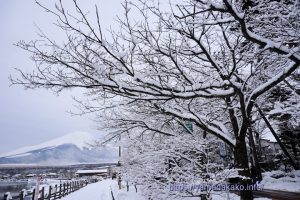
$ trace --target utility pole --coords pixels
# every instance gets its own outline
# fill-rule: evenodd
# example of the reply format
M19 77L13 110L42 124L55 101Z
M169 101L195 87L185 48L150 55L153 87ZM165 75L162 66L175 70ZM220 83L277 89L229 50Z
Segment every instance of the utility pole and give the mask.
M119 143L119 156L118 167L121 167L121 160L120 162L121 158L121 146ZM121 177L119 172L118 179L118 184L120 191L121 189ZM119 142L121 139L120 137Z

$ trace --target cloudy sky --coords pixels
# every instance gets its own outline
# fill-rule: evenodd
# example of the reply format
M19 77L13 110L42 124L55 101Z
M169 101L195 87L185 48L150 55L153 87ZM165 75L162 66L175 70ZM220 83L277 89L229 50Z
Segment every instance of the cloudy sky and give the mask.
M13 45L20 40L30 41L37 38L37 29L34 24L39 26L43 31L58 40L61 39L63 34L57 31L53 24L55 18L48 13L45 13L40 7L35 4L34 0L0 0L0 67L1 71L0 76L0 88L1 92L0 99L0 133L1 137L0 150L0 154L23 146L36 144L75 131L86 131L96 134L95 125L91 120L92 116L76 117L70 115L67 111L75 109L71 96L81 96L81 91L71 91L65 92L58 96L54 95L51 91L43 90L25 90L20 86L10 86L9 75L16 76L16 72L13 68L18 68L27 71L34 69L34 63L29 59L29 54ZM111 1L105 0L79 0L79 4L87 11L93 11L96 1L99 8L102 27L105 29L116 26L114 21L115 15L122 13L121 0L115 0ZM47 6L54 7L54 1L41 0L41 2ZM64 0L66 7L70 9L72 5L70 0Z

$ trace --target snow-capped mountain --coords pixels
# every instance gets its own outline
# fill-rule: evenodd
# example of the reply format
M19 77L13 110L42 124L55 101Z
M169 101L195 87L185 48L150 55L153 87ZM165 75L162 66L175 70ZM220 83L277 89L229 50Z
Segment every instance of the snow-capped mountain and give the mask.
M107 162L113 162L117 160L118 152L116 148L110 146L100 147L96 148L91 146L96 139L92 134L84 132L73 132L52 140L36 145L32 146L28 146L0 155L0 164L22 163L39 164L69 164L84 163Z

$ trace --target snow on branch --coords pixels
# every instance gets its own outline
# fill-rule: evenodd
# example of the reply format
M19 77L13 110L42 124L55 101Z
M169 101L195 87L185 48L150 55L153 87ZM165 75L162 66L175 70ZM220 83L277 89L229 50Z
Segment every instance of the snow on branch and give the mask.
M222 140L231 146L235 146L235 140L231 137L229 132L225 126L221 123L214 120L212 121L206 117L198 115L196 116L189 112L187 112L183 113L167 107L162 107L160 108L164 113L175 116L178 118L186 120L195 122L203 131L206 131L212 134L218 138Z

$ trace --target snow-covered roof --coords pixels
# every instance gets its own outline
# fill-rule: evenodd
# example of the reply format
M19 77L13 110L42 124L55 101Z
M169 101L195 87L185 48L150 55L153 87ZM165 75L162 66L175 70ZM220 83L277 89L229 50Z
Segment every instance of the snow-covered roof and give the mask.
M97 169L106 169L112 166L100 166L102 167L97 167Z
M107 173L107 169L100 169L96 170L79 170L75 173L78 174L90 174L95 173L93 174L102 173Z
M58 175L57 173L48 173L47 175L53 176Z
M28 177L32 177L37 175L35 174L30 174L26 175Z

